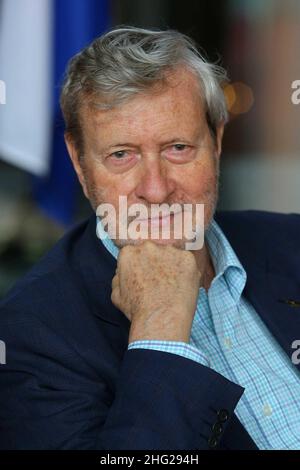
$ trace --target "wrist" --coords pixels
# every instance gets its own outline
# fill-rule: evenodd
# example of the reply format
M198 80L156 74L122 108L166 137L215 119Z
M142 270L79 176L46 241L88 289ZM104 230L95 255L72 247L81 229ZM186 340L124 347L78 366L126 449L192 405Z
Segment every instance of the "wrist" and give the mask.
M153 327L144 325L144 326L132 324L129 333L129 338L128 342L131 343L134 341L148 340L169 341L176 341L180 342L189 343L190 337L190 328L165 328L157 326Z

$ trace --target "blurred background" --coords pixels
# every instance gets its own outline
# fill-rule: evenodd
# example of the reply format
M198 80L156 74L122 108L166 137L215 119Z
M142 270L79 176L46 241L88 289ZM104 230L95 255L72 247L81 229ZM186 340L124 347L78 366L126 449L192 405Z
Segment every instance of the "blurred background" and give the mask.
M66 63L70 57L111 26L125 24L143 27L174 28L194 38L208 59L224 66L227 70L231 81L224 90L231 119L225 131L222 159L219 209L259 209L280 212L300 212L300 157L300 133L299 128L300 106L292 102L292 83L300 78L300 0L43 0L0 0L0 297L4 295L14 282L51 247L70 226L91 214L89 203L84 199L67 155L63 139L63 122L58 103L59 90Z

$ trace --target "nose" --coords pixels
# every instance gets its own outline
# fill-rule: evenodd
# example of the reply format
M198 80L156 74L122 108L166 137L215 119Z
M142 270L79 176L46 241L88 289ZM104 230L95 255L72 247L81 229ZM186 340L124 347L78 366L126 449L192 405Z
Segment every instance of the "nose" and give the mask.
M146 201L149 203L157 204L165 202L170 194L175 190L175 183L168 175L168 170L163 162L158 158L154 157L147 159L145 158L141 169L141 173L139 177L139 181L134 192L138 198Z

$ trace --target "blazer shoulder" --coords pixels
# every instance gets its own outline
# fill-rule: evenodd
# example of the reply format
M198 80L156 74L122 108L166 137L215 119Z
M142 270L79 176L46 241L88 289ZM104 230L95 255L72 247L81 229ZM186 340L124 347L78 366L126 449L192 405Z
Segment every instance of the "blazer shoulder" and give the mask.
M257 223L265 224L266 223L273 223L277 224L284 223L294 223L300 225L300 214L296 213L283 213L271 211L253 210L227 210L223 211L216 211L216 218L221 222L241 222L246 224Z
M298 266L300 258L300 248L299 244L300 234L300 215L294 213L286 214L273 212L250 210L245 211L226 211L217 213L215 219L228 239L243 265L248 270L255 265L265 267L268 260L272 260L272 264L276 263L286 267L287 272L293 272L298 276Z
M229 232L233 236L254 234L257 240L261 238L264 239L269 235L273 240L278 238L286 240L299 239L300 229L300 214L294 213L282 213L266 211L250 210L245 210L243 211L220 211L216 213L216 220L224 230Z

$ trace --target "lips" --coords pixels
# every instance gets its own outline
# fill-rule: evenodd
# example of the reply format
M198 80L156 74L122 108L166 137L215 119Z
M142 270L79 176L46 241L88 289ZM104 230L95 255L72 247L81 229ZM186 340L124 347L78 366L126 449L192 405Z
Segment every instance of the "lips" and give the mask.
M136 221L141 223L143 225L148 224L152 226L166 225L172 222L174 218L174 215L180 214L179 212L174 214L173 213L163 216L153 218L141 219L136 219Z

